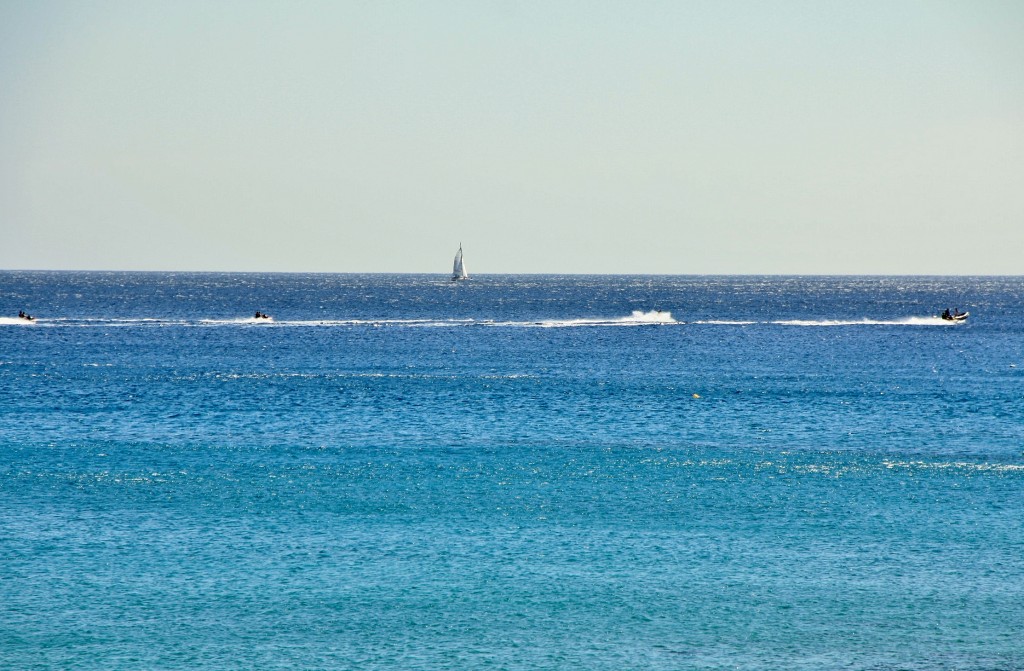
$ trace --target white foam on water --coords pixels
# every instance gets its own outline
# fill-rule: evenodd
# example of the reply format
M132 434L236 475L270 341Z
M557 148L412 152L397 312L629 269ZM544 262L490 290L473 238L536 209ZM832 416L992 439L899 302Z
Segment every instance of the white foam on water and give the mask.
M679 324L668 311L653 310L651 311L633 311L630 316L607 319L601 318L553 319L529 322L514 321L500 322L485 322L489 325L498 326L529 327L554 328L587 327L615 327L672 324Z
M945 320L937 316L931 317L912 317L891 320L884 320L865 318L857 320L779 320L767 322L774 325L823 327L844 326L880 325L889 326L953 326L961 322Z
M655 310L645 312L641 311L633 311L629 317L622 318L616 321L626 323L659 324L670 324L677 323L669 311Z
M29 322L20 319L16 321L28 324L37 324L41 326L63 328L111 328L141 326L168 326L177 325L184 326L197 324L196 322L179 319L141 318L99 318L91 317L75 318L58 317L44 319L40 318L35 321ZM0 325L7 323L4 318L0 318Z
M950 469L983 472L987 471L996 472L1024 472L1024 464L999 464L964 462L937 462L915 461L899 461L887 460L882 463L887 469L926 469L943 470Z
M759 324L789 326L822 327L878 325L885 326L954 326L962 322L944 320L937 316L913 316L897 319L873 319L869 318L853 319L801 319L762 321L738 320L722 320L716 319L696 320L689 323L703 325L745 326Z
M909 317L898 321L897 323L902 325L925 326L954 326L960 324L966 323L966 320L957 321L947 320L937 316L929 316L927 317Z
M692 322L693 324L710 325L751 325L759 323L755 321L723 320L699 320Z
M185 326L193 324L193 322L181 319L141 318L116 318L114 319L85 319L80 322L60 325L67 325L85 327L121 327L144 326Z
M34 325L38 322L34 320L28 320L17 317L0 317L0 326L25 326Z
M266 324L273 323L273 318L264 318L248 317L246 318L220 319L201 319L198 323L202 325L237 325L260 324Z
M335 327L358 326L383 327L455 327L485 323L470 319L453 319L449 320L433 319L383 319L345 319L299 320L287 320L275 322L278 326L307 327Z

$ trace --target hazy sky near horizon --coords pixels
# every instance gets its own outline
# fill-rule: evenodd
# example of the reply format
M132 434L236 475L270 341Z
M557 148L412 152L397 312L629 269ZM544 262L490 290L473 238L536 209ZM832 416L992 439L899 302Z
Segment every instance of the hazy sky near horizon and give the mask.
M460 241L471 273L563 273L1024 274L1024 3L983 1L752 2L448 1L277 2L0 0L0 268L364 272L448 272Z

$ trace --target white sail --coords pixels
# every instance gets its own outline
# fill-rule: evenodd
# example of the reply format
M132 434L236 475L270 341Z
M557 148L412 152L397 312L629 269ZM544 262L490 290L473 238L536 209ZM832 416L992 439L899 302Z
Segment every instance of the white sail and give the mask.
M460 243L460 246L454 260L452 276L452 280L462 280L469 278L464 261L462 248Z

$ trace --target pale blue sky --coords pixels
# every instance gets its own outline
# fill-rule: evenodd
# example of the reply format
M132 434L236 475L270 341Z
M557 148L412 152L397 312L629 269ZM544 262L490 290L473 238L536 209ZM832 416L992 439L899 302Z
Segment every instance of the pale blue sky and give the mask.
M1024 2L554 2L193 2L0 0L0 268L400 272L446 272L461 241L471 273L831 273L1024 274Z

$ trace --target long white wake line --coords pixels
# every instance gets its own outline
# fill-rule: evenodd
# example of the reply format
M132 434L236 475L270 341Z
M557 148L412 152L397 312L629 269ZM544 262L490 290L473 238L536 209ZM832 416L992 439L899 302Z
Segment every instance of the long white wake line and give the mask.
M965 322L944 320L937 316L914 316L895 319L803 319L762 321L705 319L688 322L677 321L669 311L654 310L650 311L634 311L628 316L612 318L585 318L524 320L501 320L462 318L457 319L417 318L278 320L272 318L258 319L253 317L184 319L180 318L58 318L29 321L15 317L0 317L0 326L93 327L105 328L138 326L161 327L175 326L186 327L224 327L237 326L284 327L369 327L450 328L468 326L487 327L539 328L608 327L627 327L661 325L680 326L686 324L718 326L738 326L761 325L803 327L894 326L934 326L951 327Z
M936 317L910 317L893 320L883 320L864 318L857 320L780 320L768 322L772 324L790 326L849 326L872 325L901 326L951 326L961 323Z
M808 320L804 319L759 321L723 320L697 320L689 323L707 325L752 325L757 324L787 326L822 327L849 326L939 326L948 327L966 322L946 320L936 316L931 317L913 316L897 319L876 319L864 318L856 320L842 319Z
M654 310L646 312L640 311L633 311L629 317L610 318L594 318L550 319L526 322L520 321L506 321L486 322L487 325L496 326L521 327L564 328L568 327L631 326L658 325L676 325L681 323L674 319L669 311Z

